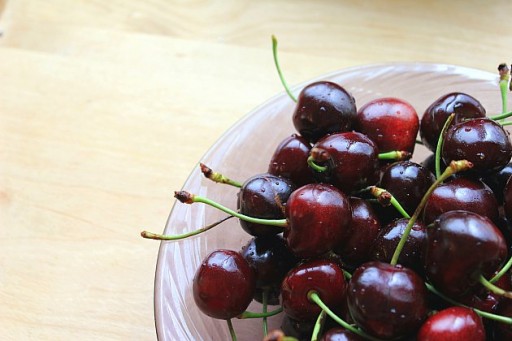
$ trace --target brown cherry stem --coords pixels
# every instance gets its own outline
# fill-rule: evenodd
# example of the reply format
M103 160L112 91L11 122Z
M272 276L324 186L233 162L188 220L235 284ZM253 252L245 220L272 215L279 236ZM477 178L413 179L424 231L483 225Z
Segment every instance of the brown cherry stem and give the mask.
M217 183L227 184L241 189L242 185L240 182L231 179L218 172L214 172L211 168L202 163L200 163L200 167L201 171L206 178L211 180Z
M378 201L382 206L387 206L391 205L405 218L410 218L410 216L405 210L402 206L391 193L384 189L376 186L371 186L370 191L370 192Z
M395 265L398 263L398 259L403 248L411 231L412 227L419 217L430 196L434 190L436 188L445 180L454 174L463 171L467 170L473 167L472 163L466 160L460 160L458 161L452 161L450 164L441 175L429 188L425 194L422 198L419 204L411 217L408 222L401 238L395 250L390 263L391 265Z

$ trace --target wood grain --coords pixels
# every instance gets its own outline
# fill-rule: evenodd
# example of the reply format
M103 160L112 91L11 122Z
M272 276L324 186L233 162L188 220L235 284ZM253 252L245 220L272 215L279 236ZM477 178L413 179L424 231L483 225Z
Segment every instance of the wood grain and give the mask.
M72 339L154 340L153 280L159 243L140 239L141 229L162 230L173 202L172 192L180 187L210 145L227 129L252 108L282 90L274 69L270 47L270 34L278 35L281 63L291 85L336 69L370 63L397 61L423 61L465 65L494 72L498 62L511 62L512 37L507 29L512 7L510 1L425 1L421 2L399 1L120 1L43 1L0 1L0 120L0 299L0 328L3 339L65 340Z

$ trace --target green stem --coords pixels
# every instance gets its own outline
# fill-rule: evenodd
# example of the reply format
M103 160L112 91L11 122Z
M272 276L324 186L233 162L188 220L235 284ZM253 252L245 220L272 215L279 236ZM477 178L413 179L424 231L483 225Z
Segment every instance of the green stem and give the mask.
M452 161L450 164L441 175L430 187L424 195L421 200L419 204L411 217L408 222L401 238L395 250L390 263L391 265L395 265L398 263L398 259L411 231L412 227L419 217L431 194L434 190L440 184L445 180L454 174L461 171L467 170L473 166L471 162L464 160L457 161Z
M233 325L231 319L228 319L227 322L231 337L232 341L236 341L237 339L235 331L233 327Z
M456 114L452 113L447 119L445 122L438 138L438 140L435 153L435 172L436 178L439 178L441 174L441 160L442 148L444 140L444 136L448 128L452 122Z
M277 39L273 34L272 36L272 47L274 62L276 68L280 79L283 86L289 97L295 102L297 102L296 98L290 90L288 85L286 81L285 80L280 67L277 55L277 46L278 44Z
M265 288L263 291L262 296L262 313L266 315L268 311L267 312L268 300L268 295L269 289ZM262 320L263 330L263 334L265 338L268 334L268 329L267 316L264 316Z
M157 234L147 231L142 231L141 234L142 237L147 239L160 240L172 241L184 239L205 232L227 220L233 218L233 216L228 216L214 223L193 231L177 235L169 235Z
M259 318L270 317L278 314L282 312L283 308L281 307L274 310L268 312L262 313L264 312L255 312L245 311L241 314L236 317L239 319L246 319Z
M509 117L512 116L512 111L508 112L496 115L491 116L490 119L495 120L501 120Z
M390 152L386 152L378 154L378 159L383 160L397 160L397 161L410 159L412 155L410 152L404 151L388 151Z
M319 315L314 326L314 328L311 337L311 341L317 341L325 321L326 313L324 310L322 310Z
M317 292L311 291L307 293L308 299L318 305L328 315L335 321L348 330L366 339L374 341L380 341L380 340L371 336L367 334L361 330L349 324L339 317L328 307L324 303L319 296Z
M489 281L482 275L480 275L478 279L480 283L481 284L487 289L491 292L504 297L511 299L512 297L512 292L503 289L495 285Z
M245 221L253 223L271 226L282 227L287 227L287 219L265 219L252 217L245 215L241 214L222 205L205 197L195 195L185 191L179 191L175 193L175 197L183 203L191 204L194 203L203 203L218 209L230 215L238 218Z
M200 163L200 167L201 171L205 177L217 183L227 184L235 187L240 188L242 187L242 184L239 182L226 177L222 174L214 171L203 163Z
M315 163L315 161L313 157L311 156L309 156L307 160L307 162L310 168L311 168L315 171L321 173L327 171L328 167L326 166L321 166Z
M490 280L491 283L494 283L500 279L512 266L512 256L496 275L492 278Z
M499 87L500 85L500 89L502 104L502 114L507 112L507 102L508 86L508 82L505 80L500 80Z
M512 121L507 121L505 122L504 122L499 123L503 126L507 126L512 125Z
M430 283L425 283L428 290L440 297L446 301L456 306L466 307L471 309L480 316L492 320L508 324L512 324L512 318L490 313L480 310L476 308L470 307L455 301L452 299L446 296L433 287Z
M383 206L387 206L387 204L391 204L403 217L409 219L410 215L406 212L402 206L391 193L386 190L385 189L374 186L372 186L370 192Z

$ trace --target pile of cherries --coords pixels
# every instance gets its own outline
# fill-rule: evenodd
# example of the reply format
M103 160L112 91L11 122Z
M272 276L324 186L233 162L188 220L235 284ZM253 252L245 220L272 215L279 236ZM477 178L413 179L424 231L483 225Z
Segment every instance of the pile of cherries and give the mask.
M252 237L240 250L215 250L204 259L193 280L193 296L199 309L210 317L226 320L235 339L231 318L262 318L266 340L512 340L512 281L510 249L512 244L512 165L512 146L501 115L489 118L480 102L469 94L457 92L447 94L436 100L428 107L421 118L410 104L399 98L378 98L357 109L351 94L337 83L321 81L307 85L299 94L292 118L296 131L281 142L269 160L267 172L255 175L240 183L201 165L204 175L214 181L239 187L237 209L230 209L203 197L183 191L176 192L176 198L185 203L204 203L215 207L239 219L241 227ZM201 233L221 223L221 221L184 235L168 236L142 232L143 237L163 240L177 240ZM418 142L432 151L432 155L420 163L409 161ZM267 332L266 318L284 311L281 330ZM263 304L262 312L245 311L253 299Z

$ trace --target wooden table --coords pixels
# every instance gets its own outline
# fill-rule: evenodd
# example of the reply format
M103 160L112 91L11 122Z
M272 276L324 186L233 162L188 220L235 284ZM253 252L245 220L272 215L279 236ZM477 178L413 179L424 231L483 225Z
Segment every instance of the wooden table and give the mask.
M273 65L270 38L273 33L279 38L280 58L287 80L292 85L329 71L363 64L396 61L424 61L464 65L494 72L499 62L512 63L511 1L293 1L130 1L0 0L0 276L0 333L3 340L103 340L155 340L153 309L153 281L159 243L141 239L138 233L143 229L162 231L174 200L171 191L179 189L203 153L223 132L248 111L282 89Z

